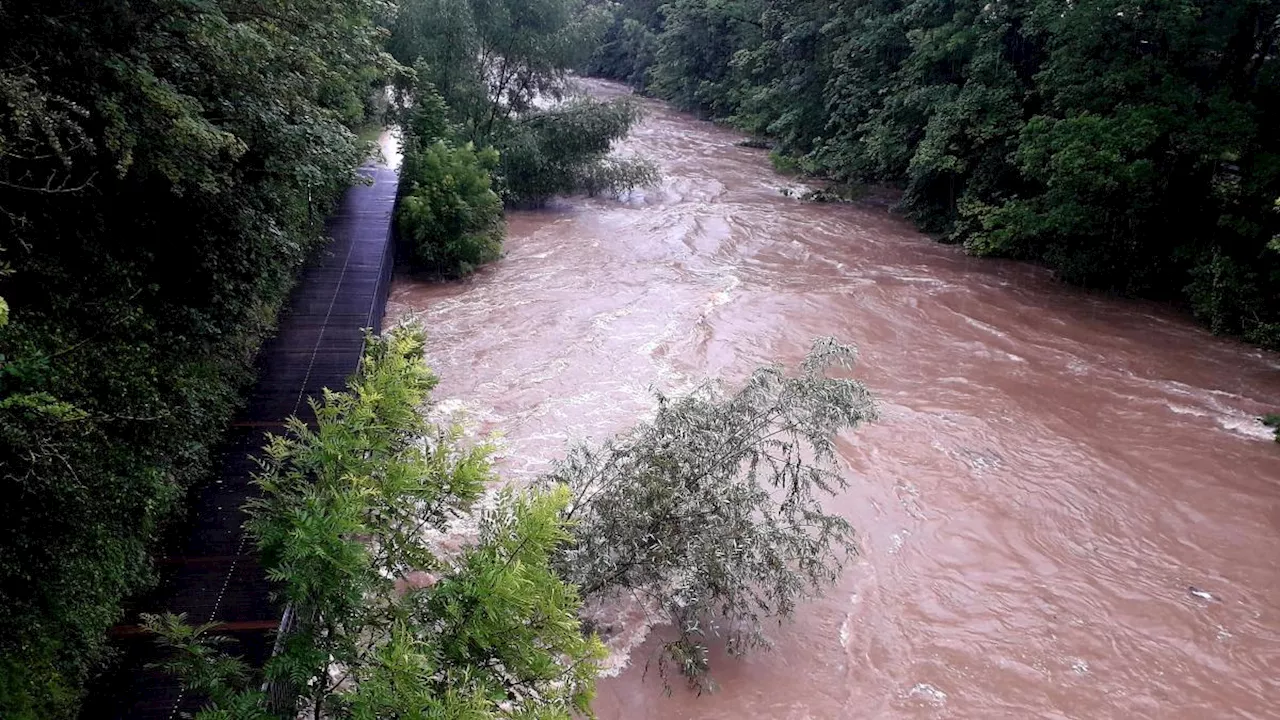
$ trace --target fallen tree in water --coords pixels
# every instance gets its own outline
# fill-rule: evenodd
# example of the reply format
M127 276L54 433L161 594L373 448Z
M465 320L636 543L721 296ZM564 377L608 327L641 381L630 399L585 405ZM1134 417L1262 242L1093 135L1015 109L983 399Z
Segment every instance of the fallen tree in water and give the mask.
M568 512L575 540L561 548L555 567L590 600L607 601L626 595L658 608L679 636L664 645L658 667L664 673L673 666L700 690L708 687L708 638L723 637L731 655L768 645L763 623L792 617L799 602L817 595L836 580L844 555L855 551L853 530L844 518L824 511L821 501L847 486L835 464L834 441L838 435L876 417L869 390L855 380L827 376L828 369L852 367L856 351L829 339L819 339L794 376L773 365L756 370L741 389L726 395L716 383L706 383L683 398L659 396L656 416L597 448L578 446L546 479L550 486L568 485L575 499Z

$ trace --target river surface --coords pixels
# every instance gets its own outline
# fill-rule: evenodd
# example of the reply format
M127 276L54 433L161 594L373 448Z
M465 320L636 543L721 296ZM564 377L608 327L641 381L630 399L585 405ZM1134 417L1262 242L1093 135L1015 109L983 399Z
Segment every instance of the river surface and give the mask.
M619 199L571 199L544 211L511 213L506 257L463 283L442 284L400 276L394 284L389 317L425 323L442 406L464 412L479 431L504 433L500 472L515 483L535 477L574 440L604 438L652 411L651 386L675 392L708 375L738 380L760 363L798 361L816 336L830 335L861 348L858 374L879 398L883 419L841 440L841 459L852 486L831 504L857 528L862 551L825 598L803 607L795 622L771 630L777 648L743 659L712 657L719 692L698 697L678 685L667 698L651 661L661 633L634 617L620 638L619 673L600 682L596 710L601 718L1280 718L1280 450L1254 417L1280 408L1280 358L1211 335L1161 306L1095 295L1054 282L1042 268L973 258L926 238L879 207L808 205L780 192L795 183L773 173L764 152L734 146L741 136L646 101L649 114L622 149L655 159L665 176L660 186ZM593 82L596 93L621 92Z

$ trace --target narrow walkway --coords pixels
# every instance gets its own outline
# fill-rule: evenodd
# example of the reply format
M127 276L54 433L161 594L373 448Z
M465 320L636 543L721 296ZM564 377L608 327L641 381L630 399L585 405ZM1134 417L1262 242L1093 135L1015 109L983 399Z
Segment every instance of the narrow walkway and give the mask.
M252 458L263 446L265 432L278 432L289 415L313 419L307 398L319 396L323 388L341 389L356 368L363 349L363 327L380 328L392 270L391 218L397 186L397 172L385 166L368 166L361 170L374 184L350 188L327 226L333 241L305 270L280 321L279 332L260 352L258 381L226 439L218 477L195 498L190 533L184 547L158 561L162 580L156 592L138 602L128 622L114 630L123 657L118 672L86 700L82 718L169 719L196 708L192 698L184 697L175 679L147 666L160 660L154 638L136 626L138 612L184 612L191 624L218 623L222 632L238 641L230 647L258 667L269 657L283 609L271 603L266 578L242 529L242 506L252 493L251 474L256 467Z

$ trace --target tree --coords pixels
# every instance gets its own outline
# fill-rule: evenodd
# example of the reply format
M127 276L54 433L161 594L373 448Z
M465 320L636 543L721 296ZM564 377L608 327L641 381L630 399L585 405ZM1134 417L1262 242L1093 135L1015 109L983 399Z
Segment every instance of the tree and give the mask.
M574 539L557 553L554 566L592 602L633 594L654 601L679 637L664 646L659 662L662 670L672 666L703 688L708 668L706 639L723 636L732 655L767 645L764 621L789 619L800 601L814 596L836 579L844 552L854 550L853 533L846 520L823 510L822 499L844 489L846 481L835 466L834 443L839 434L876 417L872 399L862 383L827 375L828 369L852 367L854 349L820 338L794 376L773 365L756 370L739 390L726 396L715 384L705 384L684 398L659 397L655 418L598 447L578 446L544 479L551 487L568 486L574 494L565 518L574 525Z
M661 6L663 31L658 40L658 49L648 77L653 90L682 109L706 113L718 117L728 116L733 108L730 99L736 83L730 65L738 50L758 44L761 40L760 3L756 0L733 0L709 2L705 0L677 0Z
M641 90L647 87L649 69L656 60L657 45L662 23L658 10L660 3L655 0L644 0L625 4L613 3L605 5L608 20L606 28L600 42L584 63L581 69L584 74L623 81Z
M579 98L548 109L525 113L514 120L503 143L501 159L501 174L509 202L519 206L539 206L554 196L582 191L594 194L604 191L618 193L657 182L657 169L643 159L610 157L613 141L626 135L640 116L637 106L625 100L605 102Z
M773 138L775 152L789 156L801 156L811 151L815 143L823 137L827 120L825 88L832 74L829 36L824 30L834 17L829 3L810 0L772 0L763 4L760 17L763 42L746 46L735 55L730 65L740 81L730 122L755 136Z
M502 201L491 187L491 173L498 165L498 153L490 148L479 152L470 143L455 148L443 140L425 148L406 148L403 176L404 187L396 215L402 239L412 248L414 264L448 275L467 275L479 266L500 257L505 227L502 216Z
M602 17L586 7L581 0L468 0L464 2L444 2L440 0L411 0L400 7L390 42L391 50L402 63L412 66L421 61L427 78L441 94L462 137L483 146L493 144L511 118L534 108L538 99L553 100L564 97L566 71L576 65L602 28Z
M538 493L502 492L495 509L482 513L479 541L454 558L435 553L424 536L469 509L491 477L486 446L463 448L456 431L427 424L420 411L436 381L423 362L423 335L402 327L385 338L372 340L360 371L345 393L328 392L315 406L318 422L313 430L294 418L287 435L273 438L258 483L262 496L251 502L249 527L267 571L297 622L282 639L283 651L269 661L265 677L301 693L307 713L316 718L566 718L588 712L601 644L579 628L577 591L551 571L550 556L571 537L562 513L571 495L563 486ZM289 708L271 707L259 680L245 666L210 645L209 628L189 628L179 617L152 617L150 624L174 652L167 666L209 701L197 717L246 719L291 715Z
M628 592L656 600L680 635L663 649L659 667L684 672L698 688L709 687L706 640L724 634L734 655L768 644L763 623L789 618L799 604L835 580L845 552L854 550L852 530L843 518L823 511L822 500L846 486L834 458L836 436L876 416L870 394L855 380L828 376L829 369L852 367L854 350L820 338L795 375L773 365L759 369L731 396L709 382L682 399L660 397L657 415L599 448L578 447L531 491L502 490L492 510L481 511L479 540L453 557L440 555L425 541L424 531L443 531L451 518L468 511L491 477L485 446L464 448L455 432L425 422L422 405L436 380L422 363L422 333L403 327L372 343L360 372L345 393L325 393L314 430L294 419L286 436L271 438L248 525L269 575L295 618L264 677L302 693L308 715L341 719L385 717L566 718L589 714L593 682L603 647L579 622L580 596L598 602ZM167 667L208 702L198 717L245 720L294 714L292 706L272 706L258 676L219 648L211 626L189 627L181 617L163 616L148 621L171 651Z
M656 175L651 165L634 159L608 158L612 142L624 136L638 117L635 107L625 102L574 101L561 108L556 105L570 94L566 72L582 63L595 38L604 31L606 15L579 0L470 0L456 4L433 0L413 0L402 7L391 37L391 48L405 64L416 64L418 75L438 91L446 107L452 135L457 142L495 148L501 157L496 185L508 203L524 206L541 204L554 195L578 192L623 191L653 181ZM436 36L449 38L437 44Z

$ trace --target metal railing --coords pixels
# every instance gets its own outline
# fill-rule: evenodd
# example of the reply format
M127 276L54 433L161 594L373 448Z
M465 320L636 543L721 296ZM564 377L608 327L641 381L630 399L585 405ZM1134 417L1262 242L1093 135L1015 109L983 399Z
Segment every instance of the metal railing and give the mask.
M388 228L387 242L380 265L380 270L366 325L375 335L382 332L382 321L388 299L395 257L395 249L398 239L396 234L394 216L399 203L399 193L398 188L391 210L392 218ZM298 701L302 689L287 680L266 680L261 689L266 694L269 712L281 717L294 717L298 711ZM303 631L313 618L302 619L294 606L287 604L278 628L271 656L275 657L284 651L284 644L290 634ZM358 363L363 363L363 347Z

